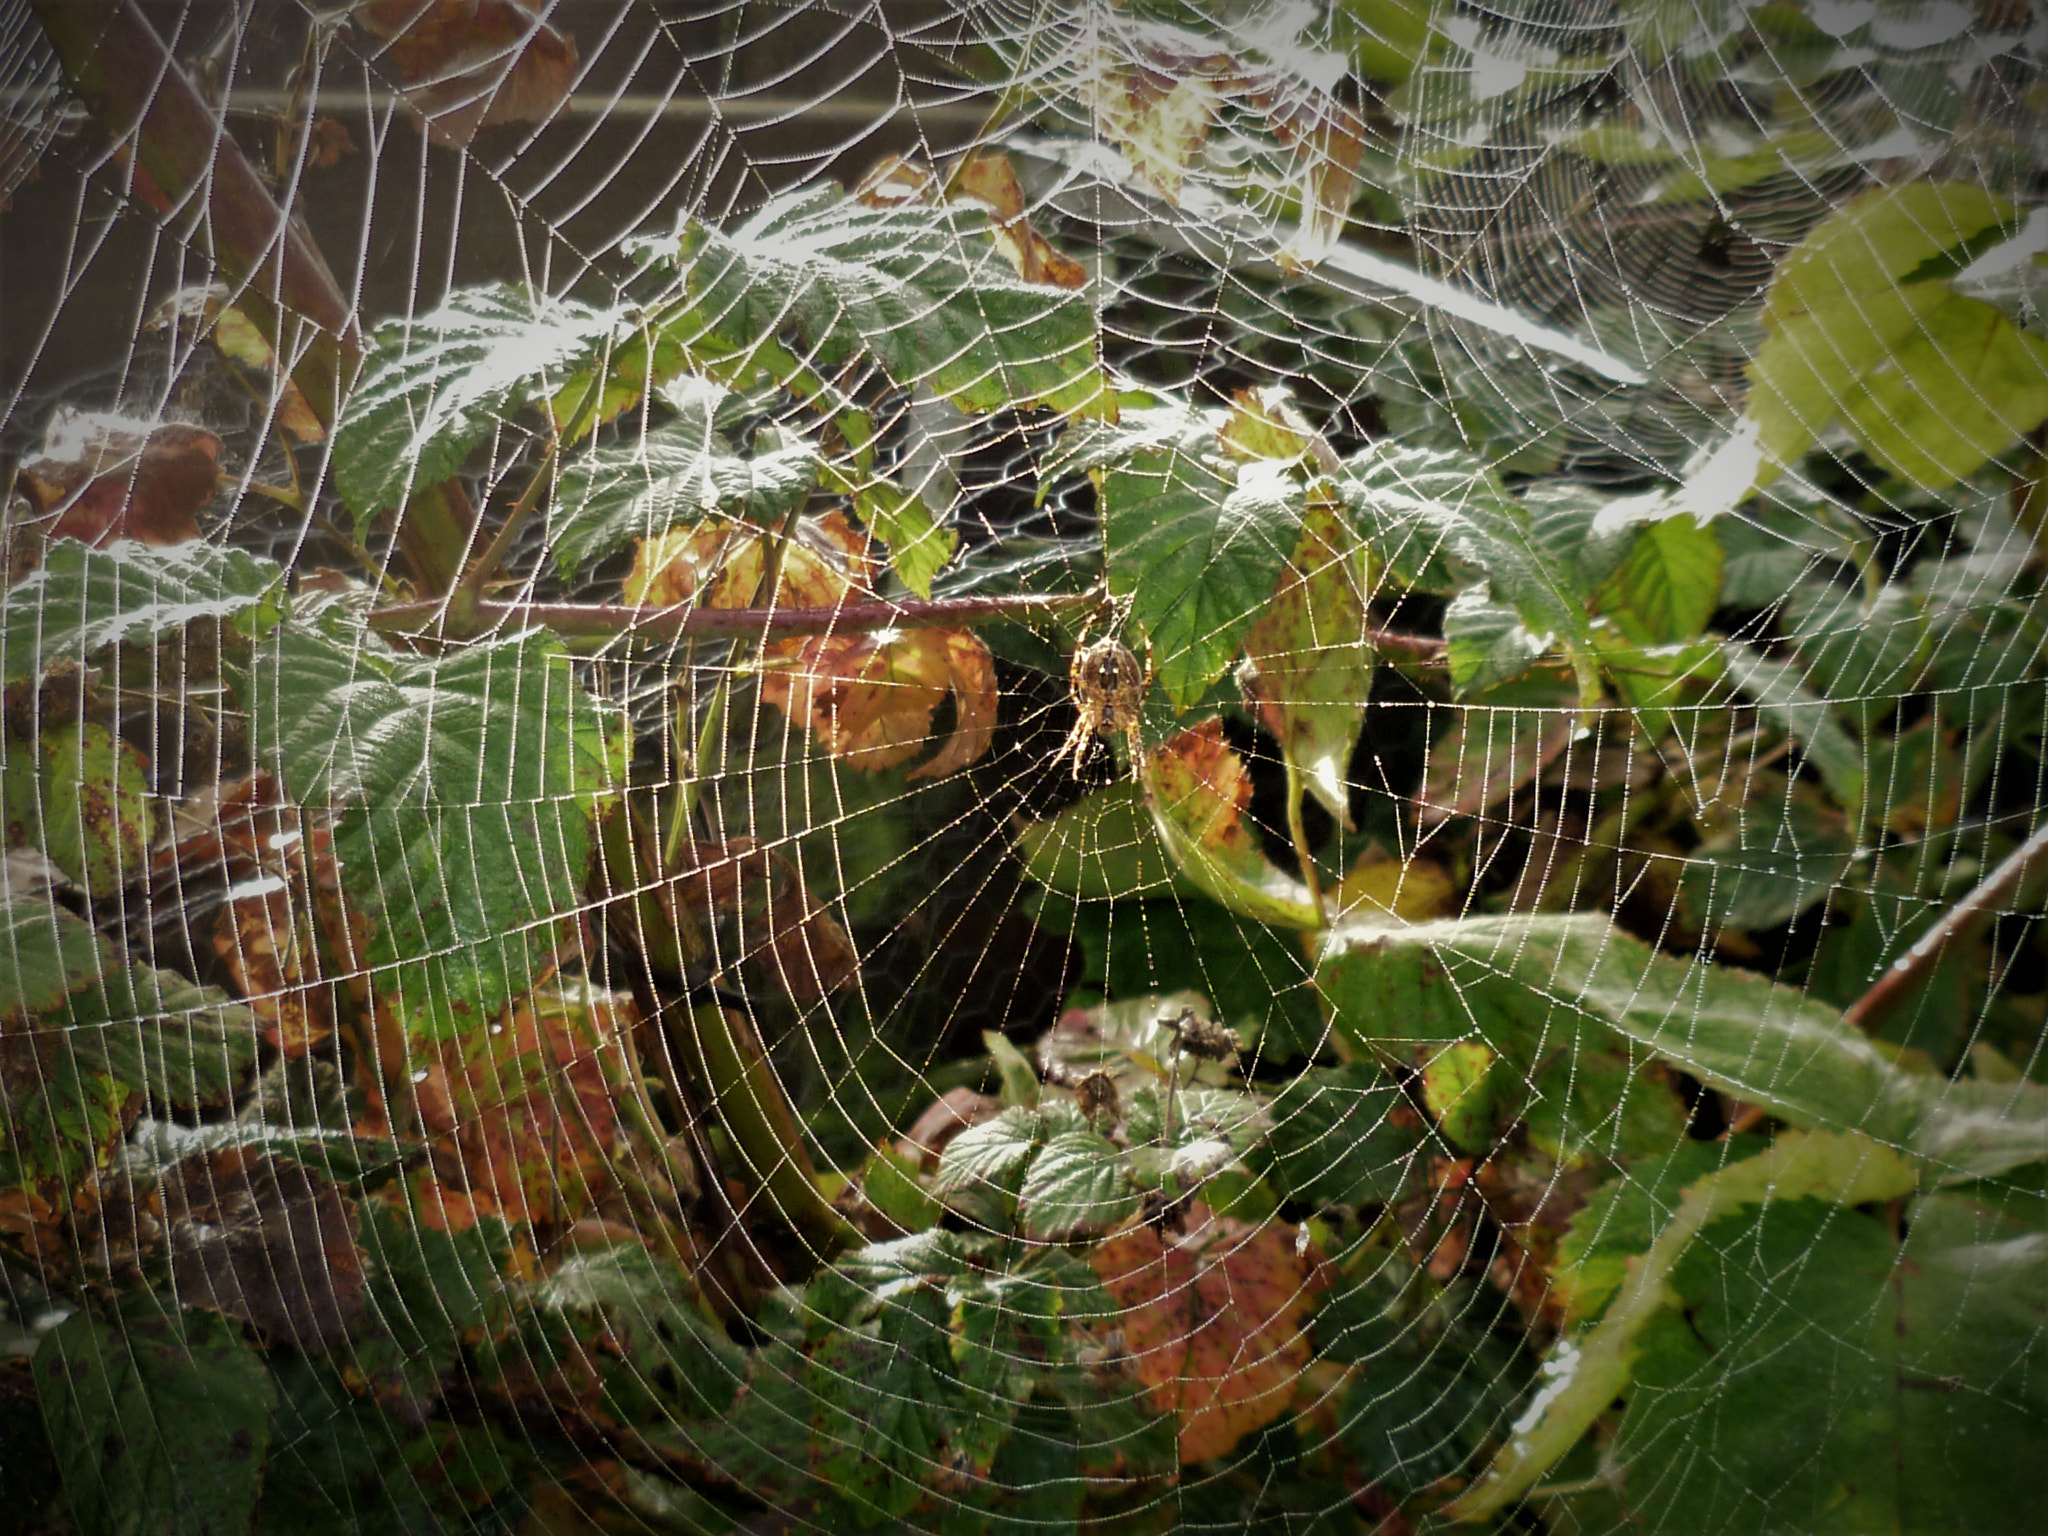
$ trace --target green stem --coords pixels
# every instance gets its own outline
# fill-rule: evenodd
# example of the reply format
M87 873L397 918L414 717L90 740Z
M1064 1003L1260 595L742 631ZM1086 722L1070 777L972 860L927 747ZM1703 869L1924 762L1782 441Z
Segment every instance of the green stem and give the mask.
M1319 872L1307 837L1303 815L1304 779L1292 755L1283 745L1283 760L1286 778L1286 811L1289 833L1310 901L1318 917L1318 926L1327 926L1329 919Z

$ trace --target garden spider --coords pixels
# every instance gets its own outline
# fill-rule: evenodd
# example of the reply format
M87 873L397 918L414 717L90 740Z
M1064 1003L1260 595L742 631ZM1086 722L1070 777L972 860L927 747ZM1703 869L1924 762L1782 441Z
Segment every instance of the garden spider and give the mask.
M1130 752L1132 778L1140 777L1144 752L1139 738L1143 703L1150 686L1151 669L1113 635L1091 642L1084 628L1070 662L1070 687L1079 718L1050 765L1054 767L1071 755L1073 775L1079 779L1089 744L1099 737L1119 731L1125 735Z

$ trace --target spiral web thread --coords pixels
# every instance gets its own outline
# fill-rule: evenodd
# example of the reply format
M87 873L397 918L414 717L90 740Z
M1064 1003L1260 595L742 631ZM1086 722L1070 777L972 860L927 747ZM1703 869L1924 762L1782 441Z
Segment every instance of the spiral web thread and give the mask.
M1228 55L1279 64L1285 90L1227 101L1176 189L1110 163L1104 72L1149 60L1143 24L1109 10L750 3L689 11L640 0L556 0L541 19L576 45L574 90L553 120L488 126L459 148L431 142L366 29L285 0L148 11L246 146L298 145L269 168L273 194L312 231L364 325L428 315L452 289L497 280L601 302L622 290L621 240L689 216L729 229L771 194L833 178L850 186L888 153L942 168L971 143L1008 152L1030 197L1033 226L1084 263L1108 367L1206 407L1277 384L1340 456L1376 443L1476 448L1510 480L1604 497L1712 494L1700 470L1743 413L1773 271L1818 225L1873 189L1926 180L1988 188L2029 216L2041 192L2041 22L2026 6L1820 4L1735 50L1732 80L1699 62L1755 23L1735 4L1440 7L1433 48L1406 83L1360 108L1368 128L1345 243L1300 272L1281 260L1322 149L1274 133L1288 107L1360 107L1358 83L1317 74L1316 49L1366 49L1403 7L1280 5L1182 24ZM1863 803L1827 805L1813 747L1756 693L1676 706L1661 738L1540 678L1455 699L1439 673L1385 656L1348 770L1350 832L1312 802L1305 813L1332 883L1376 845L1427 916L1599 911L1693 967L1746 966L1840 1007L2039 821L2041 711L2022 449L1934 494L1887 473L1834 424L1824 449L1742 504L1710 507L1728 559L1716 633L1781 657L1855 729ZM630 722L633 784L671 805L714 698L731 700L723 776L703 781L700 824L783 861L853 940L858 973L819 997L777 984L776 906L717 924L689 982L747 1018L824 1163L852 1173L946 1088L996 1089L981 1032L1001 1030L1030 1053L1068 1006L1196 991L1239 1033L1242 1070L1269 1096L1293 1073L1275 1040L1331 1051L1307 964L1267 930L1155 872L1143 899L1063 904L1021 872L1014 828L1051 820L1082 866L1130 853L1083 798L1120 775L1124 743L1088 751L1082 780L1046 768L1075 719L1065 666L1081 620L990 630L1002 707L994 749L966 772L932 782L858 770L763 702L744 645L599 649L576 676ZM1511 1433L1531 1409L1533 1357L1556 1332L1537 1253L1598 1181L1566 1159L1528 1158L1511 1128L1491 1153L1412 1160L1378 1226L1323 1228L1353 1304L1317 1326L1321 1363L1291 1366L1291 1439L1251 1441L1120 1508L1131 1527L1362 1529ZM212 426L227 449L205 536L309 572L352 561L324 447L282 446L279 392L252 398L194 326L145 326L167 294L216 278L198 205L159 218L69 98L35 20L19 5L0 17L0 191L15 203L6 223L5 451L28 459L59 404ZM884 423L883 462L949 516L962 544L938 595L1088 591L1103 567L1095 495L1080 477L1041 481L1057 434L1049 416L971 415L875 374L856 379ZM1881 1035L1887 1053L1939 1074L2039 1074L2038 941L2018 891L1940 997ZM1723 1422L1703 1407L1620 1493L1584 1458L1533 1516L1551 1530L1608 1529L1727 1474L1668 1449ZM489 529L542 463L546 433L531 410L505 415L464 476ZM1596 1032L1566 996L1502 1102L1569 1098ZM1278 745L1232 700L1227 738L1252 766L1252 818L1273 861L1292 868ZM623 556L565 582L531 526L508 555L509 602L615 597ZM176 969L176 917L133 885L89 916ZM213 780L236 771L227 748L151 783L161 827L203 825ZM920 1521L993 1519L961 1491L992 1474L931 1447ZM64 1286L10 1266L14 1349L26 1355L69 1306ZM1746 1237L1745 1263L1778 1336L1797 1337L1809 1294ZM628 976L594 902L561 970L624 991ZM1635 1096L1677 1092L1638 1049L1583 1141L1618 1132ZM1970 288L2032 333L2028 248ZM1801 1528L1807 1508L1760 1482L1711 1517ZM2038 1401L2038 1336L1979 1389L2005 1405ZM1372 623L1429 636L1442 604L1385 588ZM493 1434L518 1451L577 1443L574 1423L547 1411ZM762 1169L724 1142L741 1221L770 1219ZM498 1487L476 1436L456 1439L433 1475ZM293 133L324 118L345 128L350 148L324 167ZM798 1405L837 1369L818 1339L780 1401ZM249 490L287 482L292 451L318 516ZM1249 1221L1307 1239L1313 1210L1297 1201ZM1787 912L1750 925L1729 916L1761 881ZM822 1530L812 1492L754 1522ZM1505 947L1469 972L1526 987L1529 973ZM1014 1524L1059 1529L1019 1484ZM531 1491L479 1497L475 1520L497 1519ZM1932 713L1939 743L1916 759L1902 743ZM206 982L221 979L206 937L184 939ZM1175 729L1154 708L1137 738L1151 752ZM628 444L656 418L639 412L605 430ZM373 558L401 569L388 531L370 531ZM1688 1099L1695 1143L1724 1130ZM1945 645L1950 682L1929 681L1927 650ZM488 805L450 823L494 836ZM1869 931L1861 949L1825 941L1850 923ZM712 1518L671 1498L672 1529ZM149 679L161 713L181 678ZM1327 1474L1349 1456L1367 1490ZM1775 166L1734 165L1786 141Z

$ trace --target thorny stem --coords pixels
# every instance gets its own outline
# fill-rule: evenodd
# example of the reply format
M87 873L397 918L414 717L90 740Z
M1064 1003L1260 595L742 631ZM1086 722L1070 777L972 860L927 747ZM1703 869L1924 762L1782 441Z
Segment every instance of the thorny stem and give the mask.
M1093 594L1029 594L929 599L877 600L818 607L701 608L685 604L662 606L477 602L471 627L437 624L446 607L438 599L391 605L375 610L367 617L370 627L386 634L422 634L439 629L446 638L459 639L513 625L540 625L567 639L633 637L650 639L777 634L857 633L886 628L965 626L1038 616L1051 617L1092 606L1100 596ZM1436 638L1373 629L1368 636L1380 650L1402 652L1424 663L1441 659L1445 642Z
M1864 1029L1893 1008L1923 980L1950 944L1958 940L1978 923L1995 915L1998 906L2022 879L2029 864L2048 849L2048 822L2044 822L2026 841L1922 935L1844 1014L1845 1021Z

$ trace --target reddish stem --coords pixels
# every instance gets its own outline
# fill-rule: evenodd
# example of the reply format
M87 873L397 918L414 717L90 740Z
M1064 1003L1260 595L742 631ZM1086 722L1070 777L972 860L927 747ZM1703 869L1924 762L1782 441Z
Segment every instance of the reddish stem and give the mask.
M1040 595L1030 594L924 600L850 602L828 607L705 608L682 604L659 607L606 604L476 602L471 621L456 638L511 626L538 625L569 638L720 636L867 632L887 628L970 626L1001 620L1048 616L1098 603L1097 593ZM430 600L383 607L369 614L370 627L389 633L423 633L449 617L447 603ZM1442 655L1443 640L1373 629L1367 633L1374 646L1428 660Z
M1938 961L1945 949L1982 921L1996 915L1997 907L2020 881L2030 863L2048 849L2048 823L2044 823L1973 890L1944 914L1845 1012L1844 1019L1862 1029L1892 1009L1919 984Z
M317 246L286 217L213 110L203 101L132 0L29 0L77 95L118 145L133 140L138 175L153 184L166 220L195 196L204 196L208 246L225 274L241 289L234 300L264 334L322 424L332 426L341 392L361 360L361 343L347 301ZM288 320L310 321L311 334L295 336Z

